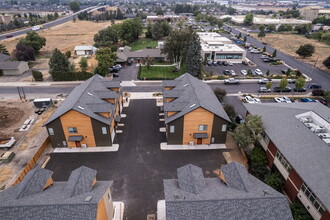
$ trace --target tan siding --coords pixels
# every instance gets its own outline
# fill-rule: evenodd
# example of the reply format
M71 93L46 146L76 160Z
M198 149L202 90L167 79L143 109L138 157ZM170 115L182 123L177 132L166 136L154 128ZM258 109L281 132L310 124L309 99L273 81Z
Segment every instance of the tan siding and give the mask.
M44 189L46 189L53 184L53 180L52 177L50 177L44 187Z
M166 102L170 102L174 100L176 98L166 98Z
M110 116L110 114L106 112L104 113L98 113L101 115L107 118L111 117Z
M193 111L184 115L184 124L183 133L184 131L183 138L183 144L185 145L189 144L190 141L193 141L196 145L198 140L193 137L194 132L195 133L207 133L209 138L205 138L202 140L202 144L210 144L210 140L211 138L214 115L214 114L200 107L200 108L196 109ZM208 125L208 130L206 131L198 131L198 126L200 125Z
M98 204L97 214L97 218L95 219L100 220L107 220L108 218L105 206L104 198L102 198L102 199Z
M178 112L167 112L167 116L169 117L177 113Z
M115 99L107 99L105 100L111 103L115 104Z
M174 87L167 87L163 88L166 90L170 90Z
M119 88L110 88L110 90L115 91L119 91Z
M69 143L68 138L71 135L82 135L83 137L81 144L87 144L88 147L94 147L96 146L94 136L92 125L90 117L89 117L74 110L71 110L66 113L60 117L60 118L65 136L68 144L68 147L76 147L75 142L70 141ZM78 133L72 134L69 133L68 130L69 127L76 127Z

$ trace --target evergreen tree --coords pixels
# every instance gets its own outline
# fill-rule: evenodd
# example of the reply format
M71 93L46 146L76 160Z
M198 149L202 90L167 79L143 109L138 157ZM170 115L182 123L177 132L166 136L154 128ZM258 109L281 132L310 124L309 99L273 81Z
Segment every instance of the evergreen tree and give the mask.
M52 57L50 58L49 65L50 69L49 72L53 77L53 74L59 72L64 73L73 72L73 70L69 61L68 60L67 56L61 52L61 51L56 48L53 53Z
M198 35L194 32L193 31L188 47L187 53L186 64L187 72L196 77L200 75L201 71L201 56L200 52L201 50L200 41Z
M124 18L122 13L119 7L117 10L116 17L116 19L121 20Z
M248 41L247 40L246 34L244 37L244 42Z
M104 76L108 74L109 72L109 68L110 68L114 65L116 58L117 58L116 53L112 52L113 51L109 48L102 48L96 51L96 60L98 61L98 65L95 69L94 73L97 74Z
M0 52L1 54L10 55L8 51L4 45L2 44L0 44Z
M323 61L323 65L330 69L330 56L329 56ZM1 48L0 50L1 52Z
M265 31L263 30L262 30L258 33L258 37L261 38L265 37L266 35Z
M272 57L276 57L277 55L277 50L275 49L272 55Z
M88 66L88 62L86 57L82 57L80 60L79 65L82 71L85 72L87 70Z

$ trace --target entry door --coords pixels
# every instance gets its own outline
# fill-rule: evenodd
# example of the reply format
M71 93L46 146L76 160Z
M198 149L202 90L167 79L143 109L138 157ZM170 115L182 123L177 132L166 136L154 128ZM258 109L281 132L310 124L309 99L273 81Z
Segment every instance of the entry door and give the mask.
M76 147L81 147L81 145L80 141L75 141Z
M198 138L197 140L197 144L202 144L202 138Z

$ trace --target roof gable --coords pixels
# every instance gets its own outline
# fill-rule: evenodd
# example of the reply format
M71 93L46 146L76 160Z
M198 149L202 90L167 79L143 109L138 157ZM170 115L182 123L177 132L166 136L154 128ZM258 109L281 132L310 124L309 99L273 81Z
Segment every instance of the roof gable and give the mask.
M88 192L92 190L94 180L96 177L97 171L87 167L83 166L82 166L71 172L71 174L66 185L65 191L67 192L70 197L82 194Z
M177 169L177 173L178 177L179 185L182 190L192 193L197 194L205 187L205 184L203 172L201 168L193 165L189 164Z

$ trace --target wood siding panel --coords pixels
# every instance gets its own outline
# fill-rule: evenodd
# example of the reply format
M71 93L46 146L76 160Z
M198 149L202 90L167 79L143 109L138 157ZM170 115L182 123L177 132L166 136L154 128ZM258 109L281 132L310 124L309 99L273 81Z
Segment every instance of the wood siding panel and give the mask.
M167 134L167 138L168 144L176 144L181 145L183 142L183 131L184 117L181 117L171 122L166 125ZM174 126L175 127L174 132L175 133L171 133L169 132L170 126Z
M330 214L327 210L322 216L320 220L329 220L330 218Z
M166 98L166 100L165 98L166 102L170 102L174 100L176 98Z
M111 136L110 129L109 125L103 123L94 119L91 119L93 131L95 139L96 146L112 146ZM107 134L103 134L102 131L102 127L106 127L107 131Z
M56 148L65 147L67 147L63 145L63 141L66 141L66 139L61 122L60 118L58 118L48 124L46 126L49 137L53 147ZM54 135L50 135L49 132L48 128L52 128L54 132Z
M214 114L200 107L190 112L185 115L184 114L184 119L183 140L183 145L188 145L192 140L196 145L198 140L193 137L194 132L195 133L206 133L208 134L208 138L203 138L202 143L203 144L210 144L214 115ZM198 126L200 125L208 125L208 127L207 131L198 131Z
M163 89L168 90L170 90L175 87L166 87Z
M103 112L105 113L99 113L100 115L105 117L108 118L110 117L110 114L107 112Z
M216 115L214 115L212 130L212 136L214 139L214 144L224 144L226 141L227 133L227 129L223 133L222 128L222 127L224 124L228 126L228 122L225 120Z
M267 162L267 166L271 169L273 166L274 162L274 158L271 154L269 150L269 148L266 152Z
M115 99L106 99L106 101L111 103L115 104Z
M292 181L296 187L296 188L300 189L301 185L302 185L303 181L294 169L291 169L289 175L289 177Z
M97 215L96 219L99 220L107 220L108 218L105 206L104 199L103 197L102 199L98 204Z
M110 90L115 91L119 91L119 88L110 88Z
M91 118L85 115L74 110L71 110L61 116L60 119L62 124L68 147L76 147L75 142L70 141L70 143L68 140L69 136L76 135L82 135L83 137L81 144L87 144L87 147L94 147L96 146L93 129L91 121ZM71 127L76 127L77 129L77 133L71 134L69 133L68 128Z
M287 179L284 186L284 190L290 200L290 201L294 201L297 196L298 192L292 183L289 179Z
M178 112L172 111L174 112L167 112L167 116L169 117L177 113Z
M268 146L268 149L273 155L275 157L277 151L278 151L276 147L270 139Z

